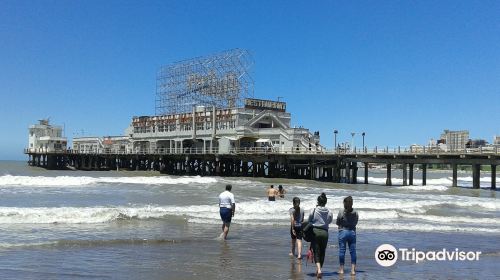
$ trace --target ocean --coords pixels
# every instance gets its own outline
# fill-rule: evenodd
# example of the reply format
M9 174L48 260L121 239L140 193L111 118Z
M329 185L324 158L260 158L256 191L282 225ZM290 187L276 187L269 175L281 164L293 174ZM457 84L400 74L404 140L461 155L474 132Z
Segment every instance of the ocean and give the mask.
M358 274L352 278L346 265L346 277L338 276L338 250L336 226L330 225L323 279L496 279L500 278L500 203L497 198L498 191L489 190L491 181L489 171L482 174L481 189L472 189L472 176L468 173L459 173L459 187L451 188L451 173L446 171L429 171L426 186L421 186L420 173L415 174L415 186L401 186L401 174L394 170L393 186L383 186L385 170L370 170L369 184L353 185L286 179L174 176L161 175L157 172L131 171L52 171L29 166L24 162L0 161L0 279L314 279L315 265L289 257L290 243L288 208L292 207L292 198L298 196L306 212L314 208L318 194L325 192L328 198L327 206L337 214L345 196L351 195L360 218L357 231ZM424 252L445 250L452 251L481 251L479 260L428 260L417 262L400 257L394 266L386 267L380 266L375 259L376 248L382 244L390 244L399 249L406 248ZM217 197L227 184L232 184L237 206L227 241L218 240L221 228ZM270 184L283 185L287 192L285 198L272 202L267 201L265 190ZM351 260L347 252L346 264Z

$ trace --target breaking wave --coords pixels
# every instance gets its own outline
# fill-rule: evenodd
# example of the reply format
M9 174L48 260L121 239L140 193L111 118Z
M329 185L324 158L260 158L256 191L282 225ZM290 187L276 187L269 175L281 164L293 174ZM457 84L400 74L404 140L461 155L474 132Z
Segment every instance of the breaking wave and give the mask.
M169 185L198 183L200 184L217 182L217 179L212 177L188 176L181 177L161 176L153 176L149 177L145 176L137 177L100 177L78 176L58 176L54 177L38 176L22 176L4 175L0 177L0 186L20 186L43 187L68 187L75 186L96 185L105 183L112 184L124 184Z
M17 224L49 224L53 223L70 224L84 224L107 223L132 219L140 220L155 219L179 219L189 223L210 224L220 224L220 218L217 204L205 205L179 206L146 205L115 207L43 207L33 208L11 207L0 207L0 225ZM429 209L438 209L443 206L452 204L456 207L462 208L470 205L462 201L401 201L397 201L388 207L388 202L380 201L376 203L374 198L360 198L355 201L360 218L359 228L380 230L391 229L418 231L432 228L436 230L449 231L468 231L479 230L487 232L500 232L500 220L491 216L474 217L456 214L441 216L434 214L428 214ZM289 224L288 210L291 204L287 201L270 202L260 199L241 202L237 203L237 210L233 220L234 224L251 225L276 225L285 226ZM306 206L313 205L312 200L306 198L304 205L307 216L312 208ZM495 207L494 211L498 211L498 203L494 202L490 207ZM338 211L334 210L334 219ZM390 227L395 223L398 227Z

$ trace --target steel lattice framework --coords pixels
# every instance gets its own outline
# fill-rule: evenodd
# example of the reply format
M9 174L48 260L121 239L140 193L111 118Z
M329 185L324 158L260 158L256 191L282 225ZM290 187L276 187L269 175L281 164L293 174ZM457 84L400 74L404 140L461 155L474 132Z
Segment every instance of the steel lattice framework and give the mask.
M220 109L238 107L243 106L244 99L253 97L253 80L250 75L250 69L253 64L252 58L250 54L247 50L237 49L233 49L205 57L200 57L178 62L171 65L161 67L157 75L157 86L155 104L155 111L156 115L165 115L191 112L194 106L215 106Z

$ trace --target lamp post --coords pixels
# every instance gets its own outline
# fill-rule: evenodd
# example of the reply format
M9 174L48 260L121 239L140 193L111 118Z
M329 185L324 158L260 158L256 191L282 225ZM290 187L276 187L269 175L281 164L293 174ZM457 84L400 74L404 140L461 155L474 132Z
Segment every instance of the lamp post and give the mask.
M363 151L365 151L365 132L362 132L363 146Z
M351 153L353 150L353 141L355 134L355 132L351 132L351 137L352 135L351 142L351 148L350 146L351 149Z
M334 130L334 149L336 153L338 152L337 147L337 138L338 130Z

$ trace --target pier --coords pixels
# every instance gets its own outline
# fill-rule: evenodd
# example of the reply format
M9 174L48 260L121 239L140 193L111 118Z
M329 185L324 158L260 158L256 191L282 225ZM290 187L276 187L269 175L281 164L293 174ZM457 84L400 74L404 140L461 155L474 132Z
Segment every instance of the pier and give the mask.
M452 186L457 187L457 179L458 167L465 165L472 166L473 188L479 189L480 185L481 166L490 166L491 172L491 189L496 190L496 166L500 164L500 151L496 149L492 151L465 151L459 152L427 151L413 151L397 149L378 149L358 151L341 151L337 150L320 152L305 149L275 150L268 148L231 149L228 153L220 154L216 150L204 149L188 149L181 151L177 149L162 149L121 152L103 151L87 153L71 150L52 152L41 150L26 149L24 153L29 156L29 165L52 169L101 170L152 170L171 175L189 175L212 176L285 178L302 179L355 184L361 183L368 184L370 165L374 164L386 166L386 185L392 185L392 174L393 167L397 166L402 169L403 179L403 185L414 185L414 172L417 167L422 171L422 186L427 184L427 167L431 164L444 164L452 166ZM364 167L364 182L358 182L358 166Z

